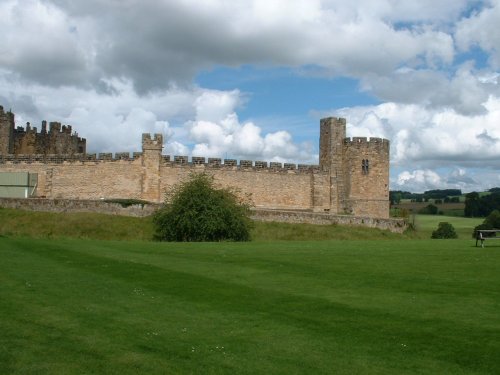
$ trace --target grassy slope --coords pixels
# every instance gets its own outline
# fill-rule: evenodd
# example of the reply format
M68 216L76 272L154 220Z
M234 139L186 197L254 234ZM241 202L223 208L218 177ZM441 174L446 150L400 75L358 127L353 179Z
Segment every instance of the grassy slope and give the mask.
M255 243L169 244L138 242L104 242L85 240L44 240L0 238L0 369L9 374L51 373L78 374L180 373L207 374L234 373L417 374L500 374L500 314L500 274L498 270L500 247L474 248L472 240L320 241Z
M71 238L113 240L150 240L153 236L153 227L151 218L136 218L90 213L54 213L25 211L0 208L0 235L9 236L19 236L37 238ZM429 238L433 230L437 229L438 223L442 221L450 222L455 228L460 238L466 239L470 238L473 228L484 220L477 218L452 217L439 215L416 215L415 220L417 232L404 236L380 230L363 227L352 227L329 225L294 224L280 223L256 222L252 232L252 239L259 241L302 241L306 240L359 239L376 239Z
M37 212L0 208L0 235L13 236L21 236L37 238L82 238L108 240L148 240L152 238L153 234L153 228L151 218L138 218L100 214L90 213L59 213Z
M73 238L111 240L151 240L153 236L152 218L137 218L88 213L54 213L25 211L0 208L0 235L39 238ZM252 240L307 240L352 239L373 239L400 238L402 236L385 231L363 227L349 227L326 225L272 223L255 222L255 226L252 230Z

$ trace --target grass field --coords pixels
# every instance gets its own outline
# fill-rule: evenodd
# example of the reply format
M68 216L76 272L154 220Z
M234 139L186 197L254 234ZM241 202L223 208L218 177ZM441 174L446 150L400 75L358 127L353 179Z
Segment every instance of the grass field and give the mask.
M429 238L433 230L436 230L439 222L447 222L453 225L460 239L467 239L472 238L472 233L474 228L485 220L482 218L471 218L447 216L435 215L416 215L415 222L417 232L419 232L421 236Z
M0 369L6 374L384 374L500 374L500 245L492 244L483 249L473 247L473 240L377 240L171 244L166 243L0 237Z

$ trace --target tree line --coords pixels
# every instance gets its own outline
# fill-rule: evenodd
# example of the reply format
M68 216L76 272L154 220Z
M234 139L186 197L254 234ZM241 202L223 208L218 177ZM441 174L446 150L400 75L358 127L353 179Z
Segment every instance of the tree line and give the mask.
M494 187L483 193L473 192L465 194L465 198L464 217L486 217L496 210L500 210L500 187ZM429 190L422 193L413 193L405 191L390 191L390 200L391 204L399 204L402 199L409 200L413 202L427 202L432 198L436 204L445 203L456 203L460 202L460 197L462 193L460 189L437 189L435 190ZM420 213L431 214L438 214L438 208L431 204L422 209Z
M413 193L406 191L394 190L396 191L390 191L390 196L389 196L391 204L399 204L402 199L410 200L413 202L426 202L430 199L436 200L440 200L445 203L452 202L459 202L459 198L462 194L462 191L459 189L437 189L433 190L429 190L422 193Z
M491 194L483 195L477 192L472 192L465 195L465 201L464 216L469 217L485 217L492 213L495 210L500 210L500 189L496 188L489 191L494 190Z

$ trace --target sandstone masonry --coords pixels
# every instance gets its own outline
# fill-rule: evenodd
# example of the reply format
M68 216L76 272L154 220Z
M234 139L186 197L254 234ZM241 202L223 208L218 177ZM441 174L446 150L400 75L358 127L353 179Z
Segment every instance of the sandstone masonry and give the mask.
M47 121L42 121L41 130L39 134L36 127L31 127L30 123L27 123L25 128L21 127L15 127L15 121L13 112L5 112L2 106L0 106L0 154L6 155L11 154L15 155L32 154L67 154L71 155L76 154L84 154L86 151L86 140L80 137L75 133L72 134L72 127L69 125L62 125L58 122L50 122L48 132L47 130Z
M85 140L71 134L71 127L61 132L67 136L67 143L75 146L41 148L36 140L36 129L30 128L16 136L13 127L14 115L0 107L0 172L10 172L23 171L38 174L37 196L52 199L93 200L97 199L132 198L158 203L163 201L165 191L194 172L206 172L211 174L220 185L236 187L243 195L250 196L256 209L307 211L332 215L346 215L370 218L389 218L389 140L378 138L346 138L346 120L341 118L327 118L320 121L320 157L318 166L288 163L242 160L196 157L162 155L163 138L161 134L144 134L142 138L142 152L129 152L90 154L84 154ZM17 140L25 138L29 132L34 133L35 143ZM55 126L52 130L60 135L59 127Z

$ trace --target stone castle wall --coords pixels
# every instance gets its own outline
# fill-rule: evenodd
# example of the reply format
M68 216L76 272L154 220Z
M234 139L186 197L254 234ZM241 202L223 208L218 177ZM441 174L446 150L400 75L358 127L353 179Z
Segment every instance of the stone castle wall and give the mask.
M320 166L285 164L273 162L225 159L194 157L162 155L163 139L161 134L154 135L144 134L142 140L142 152L130 154L126 152L111 154L62 153L64 146L49 153L39 153L37 147L30 148L25 135L21 149L32 151L25 154L0 153L0 172L24 171L38 174L37 196L55 199L73 199L82 200L124 198L133 198L158 203L163 201L165 191L194 172L206 172L212 174L219 185L235 187L243 197L250 197L255 208L283 210L307 210L315 212L336 215L344 214L367 217L389 218L389 141L378 138L345 138L345 119L329 118L321 120L320 135ZM13 132L13 128L0 126L0 151L12 146L12 140L3 138ZM52 126L54 133L71 136L71 128L61 128L59 123ZM0 122L14 121L14 116L0 110ZM27 127L26 134L33 134L33 130Z
M56 199L98 199L127 198L142 199L158 203L163 201L165 191L183 179L187 179L190 173L204 171L214 176L217 183L223 186L232 186L239 190L243 196L249 194L255 207L301 209L312 209L311 181L315 175L311 169L304 169L264 168L250 164L239 165L227 164L197 164L183 162L188 159L183 157L181 162L172 160L167 156L151 160L147 153L137 154L132 158L124 158L121 152L118 158L109 159L109 154L99 154L102 159L93 157L81 158L54 156L45 158L33 156L0 157L0 172L17 172L24 171L38 174L37 196Z

